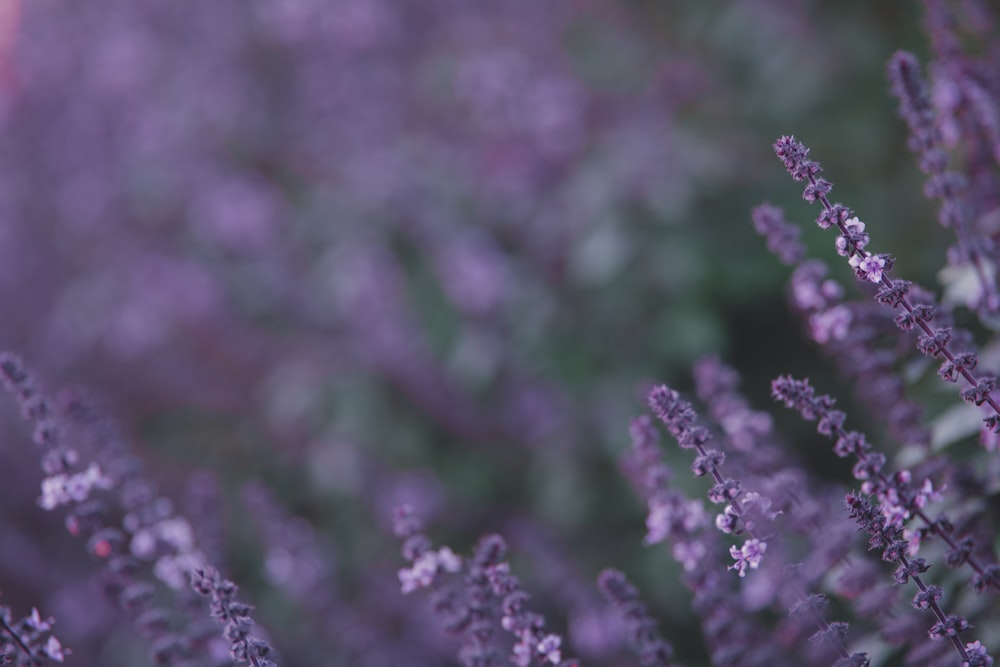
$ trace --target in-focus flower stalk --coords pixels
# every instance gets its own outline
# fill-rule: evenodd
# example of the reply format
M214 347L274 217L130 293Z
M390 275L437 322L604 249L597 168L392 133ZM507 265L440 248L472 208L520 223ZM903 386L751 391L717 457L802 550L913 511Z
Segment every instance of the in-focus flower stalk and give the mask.
M956 382L960 376L968 386L960 394L964 401L980 406L987 404L994 413L983 420L986 429L996 433L1000 427L1000 402L991 394L997 385L996 377L989 375L977 376L974 372L979 361L975 352L953 350L951 327L932 328L931 323L936 315L933 305L913 302L908 296L911 286L909 281L889 277L895 259L889 254L873 254L865 249L869 242L866 226L844 205L830 202L828 195L834 185L818 175L823 171L819 163L808 159L809 149L792 136L782 136L774 145L775 152L795 181L806 181L802 198L811 203L819 201L823 209L815 222L822 229L836 227L840 233L836 245L838 254L847 257L859 280L867 280L880 286L875 299L880 303L900 311L895 320L898 327L906 332L917 327L923 334L918 340L918 349L927 356L944 358L938 373L945 381Z

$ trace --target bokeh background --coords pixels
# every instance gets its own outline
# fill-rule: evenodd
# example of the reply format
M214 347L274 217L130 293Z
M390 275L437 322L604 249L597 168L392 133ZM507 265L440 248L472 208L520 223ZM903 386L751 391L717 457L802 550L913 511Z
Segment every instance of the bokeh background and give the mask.
M188 510L204 549L240 587L287 665L457 664L419 596L402 597L395 572L404 565L386 517L400 501L419 508L434 539L465 551L485 532L505 534L516 571L554 629L568 634L568 652L593 665L637 664L609 623L593 580L602 567L617 566L635 580L685 665L704 664L706 653L667 547L643 548L644 508L617 469L630 418L644 409L642 392L655 380L690 389L690 365L703 354L716 354L739 369L754 406L769 407L768 380L780 373L812 374L828 391L844 389L785 303L787 274L753 231L748 212L762 200L786 206L812 253L832 261L832 248L770 148L780 134L795 134L812 147L842 199L864 215L878 247L896 254L900 272L933 289L949 242L936 222L884 77L885 61L900 47L928 57L920 2L741 0L737 1L339 0L0 0L0 346L20 353L51 391L77 384L104 396L163 493ZM96 590L86 549L34 503L41 474L27 429L10 400L2 407L0 581L4 604L53 614L75 664L148 664L147 649ZM677 483L699 498L705 486L685 475L686 458L671 451L680 471ZM793 439L807 428L779 416ZM852 284L846 265L835 274Z

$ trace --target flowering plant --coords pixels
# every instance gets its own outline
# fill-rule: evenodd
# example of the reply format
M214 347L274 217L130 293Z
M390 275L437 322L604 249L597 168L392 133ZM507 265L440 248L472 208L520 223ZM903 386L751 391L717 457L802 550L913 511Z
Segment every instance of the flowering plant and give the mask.
M742 3L488 2L353 0L101 0L70 6L55 0L0 0L0 341L0 379L12 399L0 407L0 664L221 665L693 666L990 667L1000 646L1000 393L1000 289L1000 12L981 0L922 0L923 26L883 3L811 8L770 0ZM781 167L798 183L817 226L799 225L796 203L751 205L749 194L793 199ZM894 49L930 37L929 57ZM873 66L887 57L888 87ZM773 297L787 279L788 307Z

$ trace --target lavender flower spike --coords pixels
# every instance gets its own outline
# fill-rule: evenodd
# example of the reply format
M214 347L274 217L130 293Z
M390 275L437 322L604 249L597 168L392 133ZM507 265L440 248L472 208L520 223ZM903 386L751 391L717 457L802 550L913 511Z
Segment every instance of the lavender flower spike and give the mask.
M792 136L782 136L774 145L775 152L795 181L807 181L802 198L811 203L819 200L823 209L816 221L819 227L826 229L836 226L840 233L836 246L838 254L847 257L859 280L867 280L881 286L876 296L879 303L902 311L895 319L896 325L906 332L918 327L924 333L918 340L918 349L927 356L944 358L938 374L945 380L955 382L960 376L969 386L960 393L964 401L978 405L987 404L994 413L984 419L985 427L995 433L1000 431L1000 402L991 394L998 384L995 376L978 376L973 373L979 359L973 352L953 350L952 329L948 327L930 327L935 314L933 306L914 303L907 295L912 284L908 281L890 278L889 274L894 260L890 254L873 254L863 249L870 243L865 224L844 205L830 203L828 196L833 184L818 176L823 170L819 163L808 159L809 149Z
M10 609L5 606L0 606L0 664L12 664L21 667L35 667L46 664L50 661L62 663L72 651L63 647L60 642L51 632L54 619L50 618L43 619L36 608L30 614L15 622Z
M218 621L225 624L224 636L231 642L231 656L235 661L250 664L254 667L277 667L277 663L270 659L272 649L268 643L249 634L254 623L250 615L252 607L235 599L238 588L233 582L223 579L213 567L197 568L192 575L192 588L200 594L210 598L211 615Z
M860 493L852 492L845 496L849 515L869 536L870 550L882 550L881 560L898 564L894 576L897 585L903 585L912 580L919 590L911 603L915 608L932 613L936 620L927 635L934 641L949 640L965 664L988 665L992 659L987 655L970 654L966 646L979 646L978 642L963 645L958 635L972 626L964 617L946 614L939 603L944 594L940 587L926 585L921 576L931 565L923 558L910 558L910 543L904 536L903 519L915 514L930 522L920 509L928 498L921 491L913 492L908 486L908 476L894 475L891 480L883 472L886 456L873 452L863 433L842 429L846 414L834 408L835 400L827 395L817 395L808 381L784 376L772 381L772 396L787 407L799 411L805 420L818 420L817 431L838 440L834 452L843 457L854 455L859 459L854 468L854 478L863 482ZM946 534L932 523L931 528L940 534Z
M606 569L598 576L598 587L624 620L631 639L639 653L640 663L645 667L670 667L673 651L671 646L661 638L656 629L656 623L642 603L637 590L619 570Z
M976 237L969 228L969 208L964 196L967 185L965 177L947 169L948 156L944 149L942 135L935 118L935 113L916 56L900 50L890 58L887 69L893 95L899 100L899 113L911 130L910 148L919 154L919 167L928 176L924 189L925 195L930 199L940 199L939 221L943 227L953 230L957 236L959 256L973 268L980 288L979 307L994 314L1000 306L1000 300L995 282L990 273L981 240Z
M854 468L854 477L863 483L862 492L875 494L881 504L886 521L901 529L906 520L916 517L923 521L925 532L940 536L949 548L947 563L956 565L967 564L977 573L971 583L979 593L991 588L1000 591L1000 564L981 564L972 553L973 540L969 535L957 541L952 534L954 529L949 521L942 519L933 520L924 509L926 503L938 496L928 478L920 485L911 484L910 472L904 470L889 476L883 470L887 457L875 451L863 432L845 430L843 426L847 414L835 408L836 400L828 395L817 395L808 380L781 376L772 381L772 396L789 408L797 410L805 420L817 420L817 432L835 441L834 452L839 457L853 456L858 460Z
M526 603L529 597L516 576L511 572L509 563L502 560L506 552L506 542L498 535L485 535L475 547L470 579L483 578L494 596L501 600L501 627L518 639L513 647L510 661L520 667L527 667L533 662L541 667L579 667L576 659L564 659L562 652L562 636L545 631L545 620L543 616L528 609Z
M678 393L663 384L652 389L648 397L649 406L655 415L663 422L682 448L697 450L697 456L691 467L696 476L711 475L715 483L708 493L709 499L716 503L726 503L724 514L717 515L716 526L723 532L737 534L745 530L750 536L741 547L731 546L730 553L735 562L729 569L735 569L741 578L746 576L747 569L758 569L767 548L767 542L756 533L746 519L745 513L739 499L743 492L741 482L723 476L720 469L725 457L721 451L706 449L704 445L711 437L707 429L694 424L697 416L690 404L680 398Z

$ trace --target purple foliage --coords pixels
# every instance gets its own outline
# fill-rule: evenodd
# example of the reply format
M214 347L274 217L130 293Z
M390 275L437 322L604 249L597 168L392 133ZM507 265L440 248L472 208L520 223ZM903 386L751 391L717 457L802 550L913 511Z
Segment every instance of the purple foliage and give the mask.
M654 3L418 0L92 0L0 0L0 349L0 374L9 402L0 459L0 665L151 664L181 667L316 665L515 667L651 666L777 667L992 666L999 646L1000 292L1000 14L983 0L923 0L930 60L897 50L885 68L924 186L912 205L933 208L953 247L921 249L940 266L941 296L896 276L916 244L900 242L900 257L873 249L893 228L830 198L834 185L805 144L788 133L771 146L809 206L819 204L815 230L796 225L790 207L762 203L749 213L753 229L788 274L789 307L853 393L864 431L814 381L761 365L791 339L753 291L769 279L733 264L751 233L688 223L719 192L729 201L775 166L747 123L765 99L783 123L808 117L833 97L813 97L844 61L840 34L792 3L768 0L668 11ZM773 399L813 423L834 455L761 406L764 370ZM811 250L829 232L857 283L847 287ZM754 338L733 313L710 311L721 288L766 332ZM886 171L856 178L886 200L897 195ZM628 421L630 385L644 395L647 412ZM728 343L740 371L705 351ZM692 400L674 376L690 366ZM44 389L41 376L86 384ZM642 507L620 492L623 475ZM681 449L660 446L664 429Z

